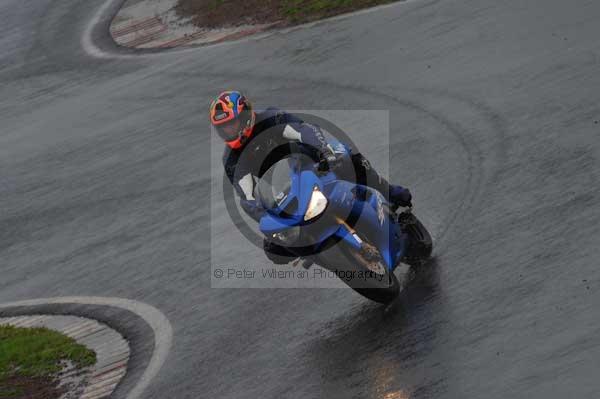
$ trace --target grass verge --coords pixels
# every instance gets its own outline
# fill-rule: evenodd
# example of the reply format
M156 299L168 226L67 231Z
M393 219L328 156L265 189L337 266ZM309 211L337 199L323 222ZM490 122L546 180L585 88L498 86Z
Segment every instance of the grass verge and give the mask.
M242 3L238 0L179 0L176 10L182 17L190 17L195 25L210 28L237 26L248 24L257 24L278 23L281 27L311 21L378 5L394 2L400 0L246 0Z
M11 326L0 325L0 398L12 398L29 397L52 398L60 394L57 389L57 375L62 369L66 361L70 361L79 368L93 365L96 361L96 356L94 352L79 344L74 340L59 333L45 328L19 328Z

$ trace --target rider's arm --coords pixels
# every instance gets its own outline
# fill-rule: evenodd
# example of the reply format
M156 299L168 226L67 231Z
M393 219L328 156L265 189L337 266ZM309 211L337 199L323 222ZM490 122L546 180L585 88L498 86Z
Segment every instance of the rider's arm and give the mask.
M327 155L332 153L324 134L318 126L305 122L296 115L274 108L270 108L266 110L268 117L272 124L282 126L282 134L283 138L288 140L302 143L316 152L321 155Z
M322 131L318 126L302 122L303 123L288 123L283 130L283 137L291 141L297 141L307 146L315 151L318 155L328 155L333 153L332 149L330 148Z
M249 173L244 176L236 181L235 180L234 186L240 197L240 205L249 216L256 221L259 222L264 213L264 210L254 196L255 182L255 178Z
M227 152L223 160L226 175L240 198L239 203L243 210L253 219L258 222L264 214L264 210L258 201L254 197L255 180L251 173L242 171L240 167L238 172L243 176L239 179L235 169L238 167L237 160L232 157L228 157Z

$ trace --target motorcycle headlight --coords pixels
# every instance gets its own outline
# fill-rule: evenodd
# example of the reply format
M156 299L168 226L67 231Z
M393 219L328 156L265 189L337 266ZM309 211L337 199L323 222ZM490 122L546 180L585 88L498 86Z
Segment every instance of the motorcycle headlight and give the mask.
M300 226L295 226L280 232L271 235L271 239L276 243L283 245L290 245L295 243L298 239L300 235Z
M319 187L314 187L314 189L306 212L304 218L305 221L308 221L322 214L327 206L328 202L326 197L324 195L318 188Z

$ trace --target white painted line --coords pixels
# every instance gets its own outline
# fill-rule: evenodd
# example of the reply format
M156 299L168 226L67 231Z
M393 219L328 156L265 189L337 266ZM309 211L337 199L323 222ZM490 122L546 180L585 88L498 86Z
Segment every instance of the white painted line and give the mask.
M142 397L143 392L147 388L154 377L158 374L168 355L172 344L173 336L173 332L171 324L164 314L157 309L147 304L132 300L119 298L101 297L58 297L54 298L48 298L27 300L8 303L0 304L0 309L5 308L19 306L37 306L47 304L79 304L88 305L111 306L130 311L143 319L153 330L155 339L154 350L149 363L146 369L137 384L127 395L127 399L136 399ZM106 4L111 4L109 0Z
M81 44L85 52L89 55L96 58L104 58L115 57L107 53L98 48L93 42L92 35L94 29L100 22L102 18L107 12L110 7L114 2L122 0L107 0L97 11L92 19L88 24L81 38Z

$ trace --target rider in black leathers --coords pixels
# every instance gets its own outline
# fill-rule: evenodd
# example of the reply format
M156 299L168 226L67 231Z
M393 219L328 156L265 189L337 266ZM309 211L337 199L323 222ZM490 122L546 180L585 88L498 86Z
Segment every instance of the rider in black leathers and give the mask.
M210 110L211 125L216 132L226 143L223 161L226 174L240 197L240 204L244 211L255 220L259 221L265 211L254 196L254 189L259 178L273 165L290 152L290 144L297 143L308 149L314 159L322 160L331 166L337 163L336 155L328 145L323 133L319 127L305 122L296 116L275 108L269 108L261 112L255 113L249 101L240 92L225 92L212 102ZM395 185L391 185L371 167L370 162L361 154L356 152L351 154L354 171L360 182L369 186L380 192L393 207L404 206L411 206L412 195L408 189ZM288 263L295 256L265 239L265 252L268 258L275 263Z

